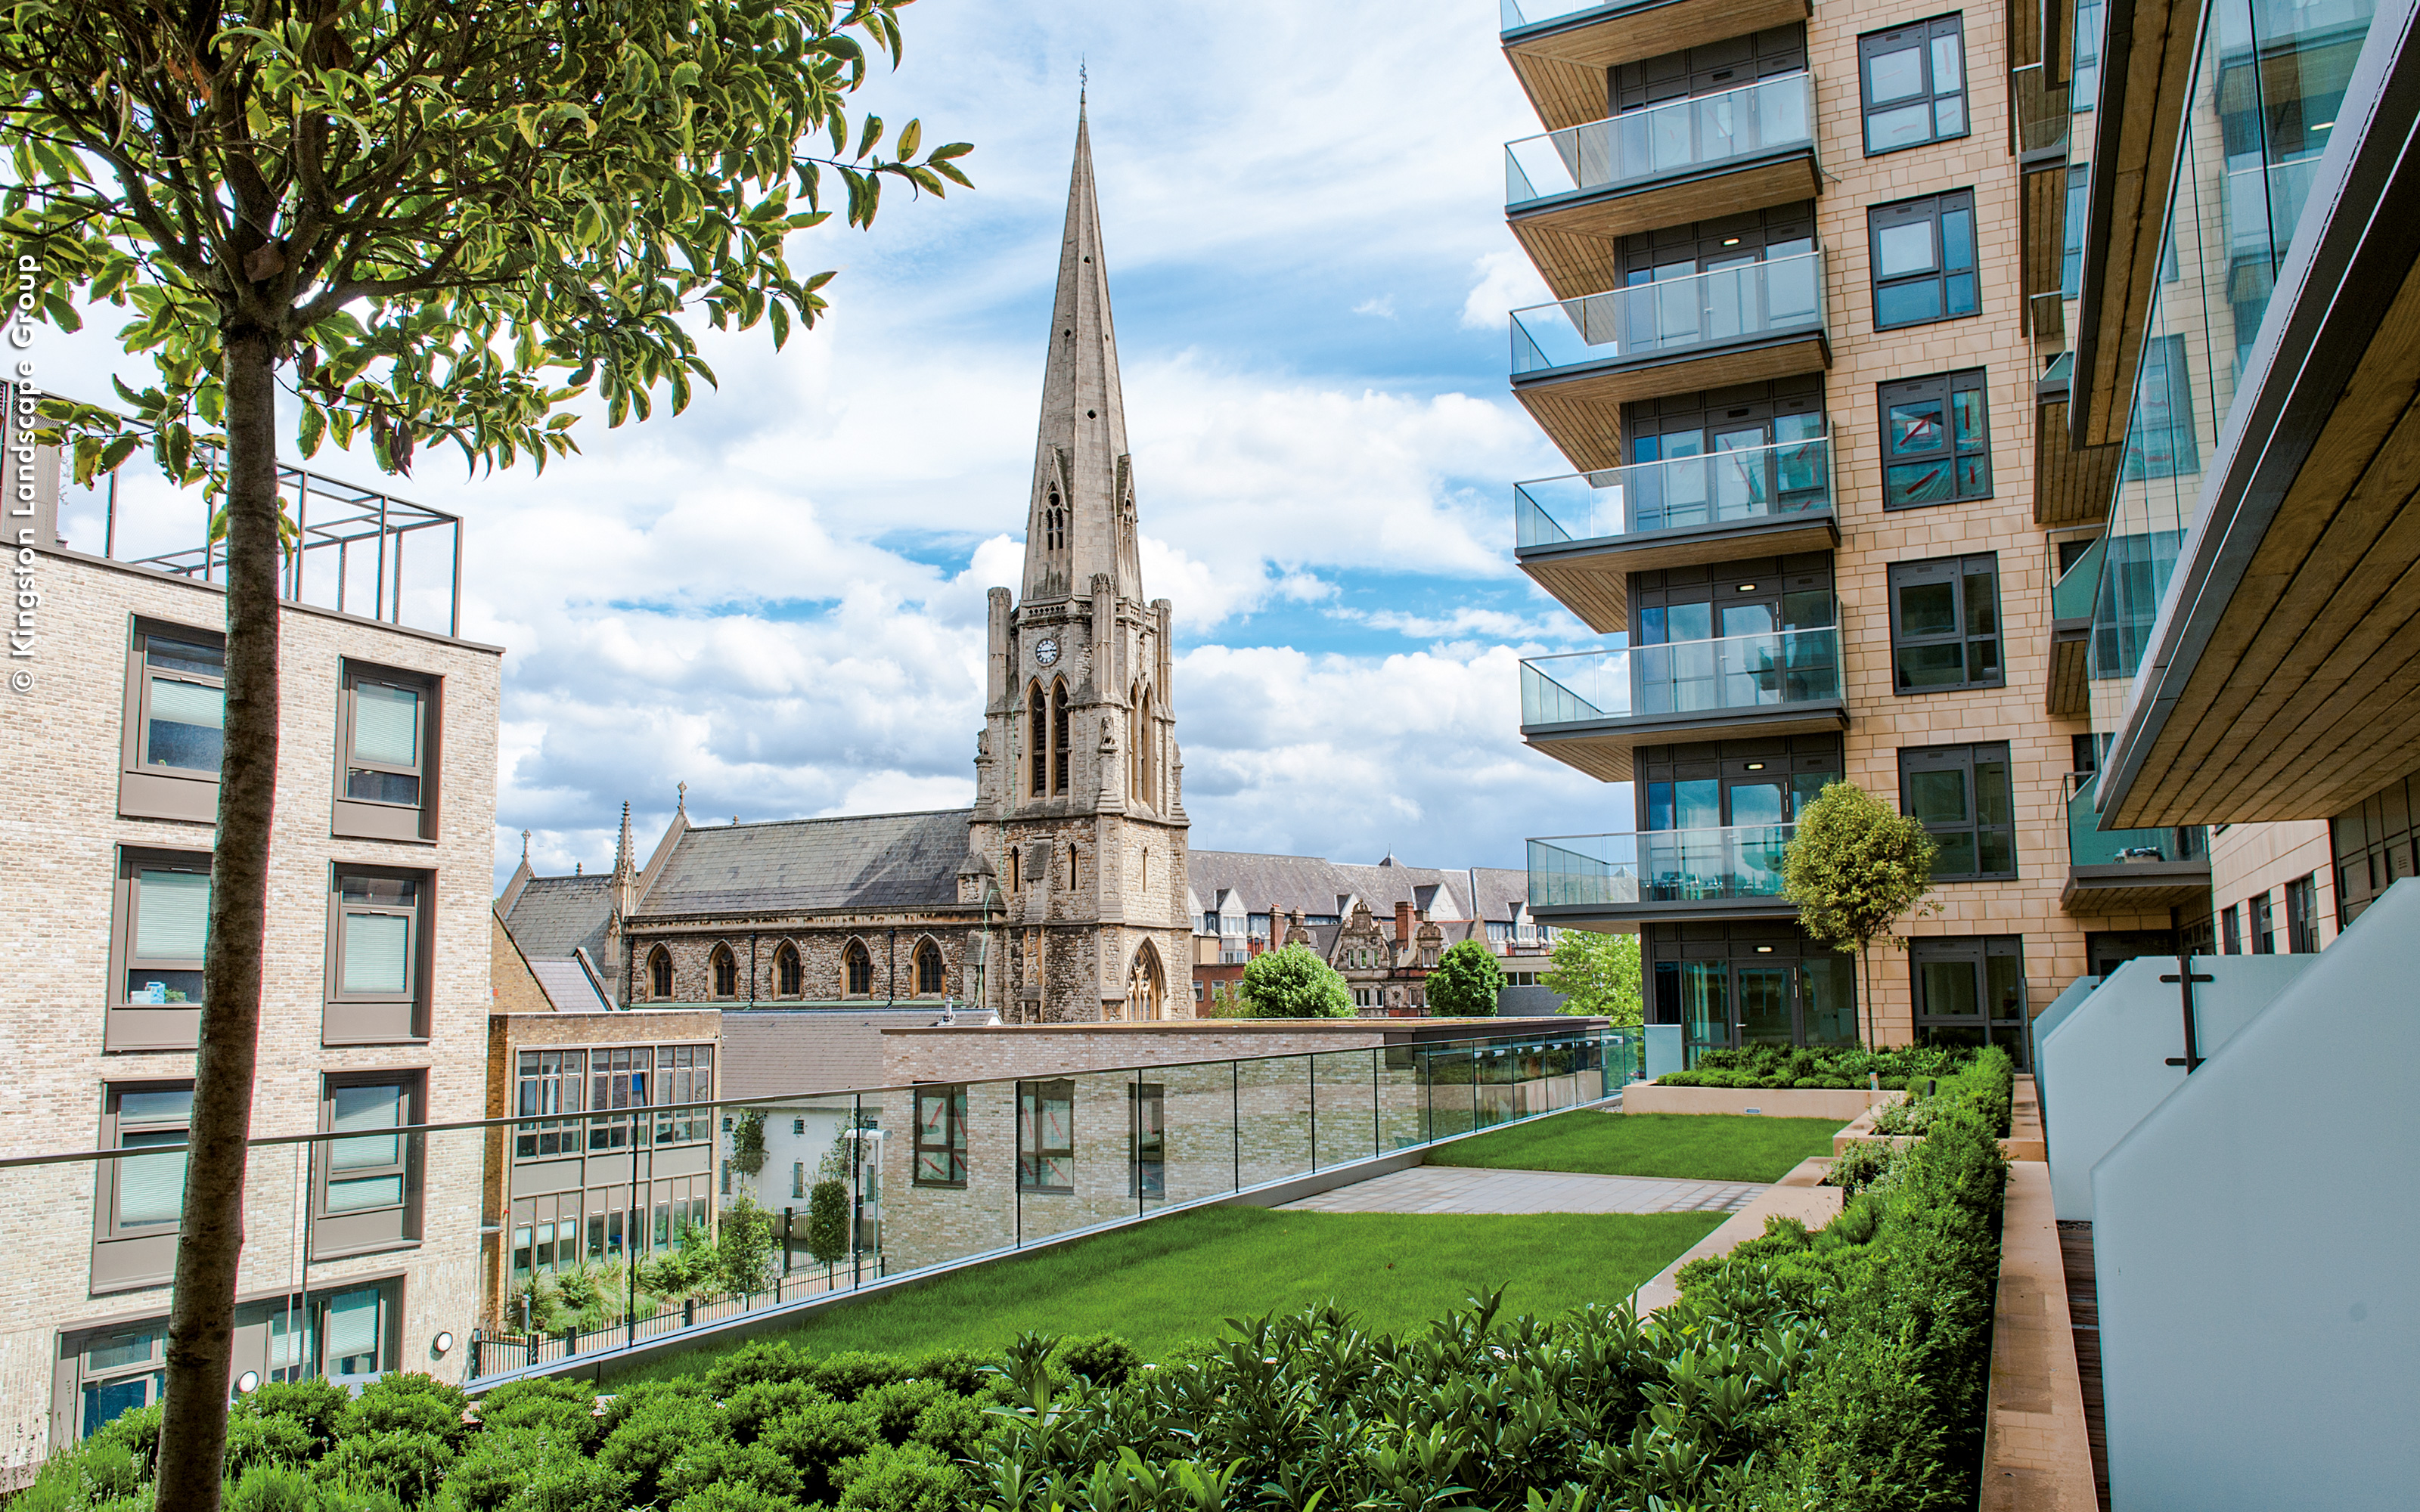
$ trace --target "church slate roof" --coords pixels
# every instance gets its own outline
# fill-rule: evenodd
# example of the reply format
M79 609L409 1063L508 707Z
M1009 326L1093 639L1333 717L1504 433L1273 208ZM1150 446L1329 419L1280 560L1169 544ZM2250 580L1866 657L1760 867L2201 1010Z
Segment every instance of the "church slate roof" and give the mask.
M1390 921L1397 902L1410 902L1438 920L1467 917L1466 894L1469 888L1468 872L1409 867L1391 860L1375 866L1338 863L1316 857L1195 850L1187 854L1189 909L1196 918L1216 909L1221 890L1234 890L1251 913L1300 911L1311 916L1338 915L1342 896L1353 896Z
M570 959L575 949L585 948L592 960L602 960L606 927L611 912L611 875L597 874L530 878L504 920L523 955L532 961Z
M613 1007L598 991L586 967L575 959L531 959L528 963L533 975L557 1011L566 1012L604 1012Z
M638 907L642 915L700 915L943 906L956 903L956 874L969 851L970 809L925 812L841 817L690 828L680 839L664 870Z

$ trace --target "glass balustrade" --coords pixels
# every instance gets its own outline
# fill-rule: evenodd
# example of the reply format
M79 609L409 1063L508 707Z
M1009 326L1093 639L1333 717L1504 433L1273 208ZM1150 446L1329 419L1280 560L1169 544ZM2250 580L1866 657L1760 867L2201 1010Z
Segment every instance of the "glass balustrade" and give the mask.
M2105 538L2097 539L2056 579L2052 591L2052 616L2055 622L2090 618L2098 596Z
M413 1125L399 1103L373 1122L338 1113L334 1132L253 1140L247 1152L235 1345L235 1390L316 1376L351 1384L400 1367L460 1381L583 1371L685 1333L704 1341L767 1312L796 1312L859 1288L1154 1214L1605 1098L1628 1077L1633 1048L1595 1022L1507 1019L1482 1032L1422 1038L1391 1020L1337 1026L1336 1048L1313 1054L1088 1070L1055 1075L590 1111L578 1078L529 1105L546 1116ZM110 1149L29 1153L38 1125L0 1126L0 1201L50 1220L20 1246L9 1293L18 1321L59 1349L40 1385L0 1401L0 1419L23 1466L161 1396L170 1288L188 1165L189 1097L145 1088L112 1097Z
M2017 152L2022 156L2053 153L2068 146L2072 123L2068 86L2051 85L2042 64L2033 63L2010 70L2012 120Z
M1514 311L1512 316L1512 369L1514 376L1685 352L1689 349L1769 334L1821 331L1824 326L1823 253L1819 249L1650 283Z
M2098 774L2085 774L2072 779L2074 789L2068 802L2068 826L2071 866L2101 866L2201 859L2209 856L2209 833L2207 825L2103 831L2096 827L2095 795Z
M1840 698L1838 631L1833 626L1527 658L1522 661L1523 724L1530 726L1731 710Z
M1507 32L1564 19L1592 10L1614 11L1634 4L1634 0L1500 0L1500 30Z
M1795 825L1766 825L1532 839L1528 843L1529 900L1532 905L1608 905L1780 896L1782 889L1783 859Z
M1829 437L1819 435L1808 439L1639 464L1592 472L1523 482L1513 486L1517 547L1528 548L1788 515L1833 507Z
M1734 160L1789 148L1812 147L1811 75L1801 73L1776 77L1723 92L1669 101L1506 145L1507 208L1564 194L1627 188Z

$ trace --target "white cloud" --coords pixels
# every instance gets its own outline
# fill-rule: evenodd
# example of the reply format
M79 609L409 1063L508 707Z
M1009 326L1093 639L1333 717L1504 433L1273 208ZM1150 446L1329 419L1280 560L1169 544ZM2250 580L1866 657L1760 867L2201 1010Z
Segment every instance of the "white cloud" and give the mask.
M1352 313L1357 316L1373 316L1391 320L1398 319L1392 296L1387 295L1371 298L1353 306Z
M1513 248L1486 253L1474 259L1470 268L1480 276L1465 300L1458 323L1464 330L1509 330L1511 311L1552 301L1554 295L1522 250Z

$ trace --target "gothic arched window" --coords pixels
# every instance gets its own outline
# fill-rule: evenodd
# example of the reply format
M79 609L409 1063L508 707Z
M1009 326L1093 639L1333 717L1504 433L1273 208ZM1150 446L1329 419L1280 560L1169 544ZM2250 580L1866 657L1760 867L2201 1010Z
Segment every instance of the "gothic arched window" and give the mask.
M1051 706L1052 719L1053 781L1052 792L1059 794L1069 793L1071 780L1071 713L1064 682L1054 685Z
M713 994L716 997L726 998L737 995L736 961L728 947L717 945L711 956L711 974Z
M1047 711L1038 684L1029 686L1030 735L1028 746L1032 764L1031 790L1033 795L1045 795L1048 791L1048 776L1049 731Z
M873 975L870 956L861 942L851 941L845 950L844 959L846 995L866 996L871 995Z
M914 961L915 992L919 995L941 995L946 984L944 964L941 953L935 943L928 940L921 943L916 951Z
M1063 549L1066 546L1065 515L1059 492L1054 488L1049 492L1045 516L1045 548L1053 551Z
M796 948L785 942L778 950L775 963L777 992L779 995L793 997L800 995L802 989L802 969Z
M649 953L647 968L648 972L649 996L659 999L670 999L673 995L673 974L671 958L667 950L659 945Z

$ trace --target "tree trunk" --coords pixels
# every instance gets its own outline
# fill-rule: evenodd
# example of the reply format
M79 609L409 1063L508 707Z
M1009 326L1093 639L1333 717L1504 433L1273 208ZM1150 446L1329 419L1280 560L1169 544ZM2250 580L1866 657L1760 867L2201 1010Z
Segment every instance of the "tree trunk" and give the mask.
M187 1179L178 1240L165 1362L164 1407L159 1447L155 1512L218 1512L232 1365L232 1318L243 1229L243 1207L261 997L268 876L279 736L278 519L272 339L256 328L236 328L225 336L227 564L225 741L220 783Z
M1866 1008L1866 1028L1867 1047L1869 1052L1878 1050L1872 1000L1873 987L1870 971L1870 939L1860 942L1861 964L1861 981Z

